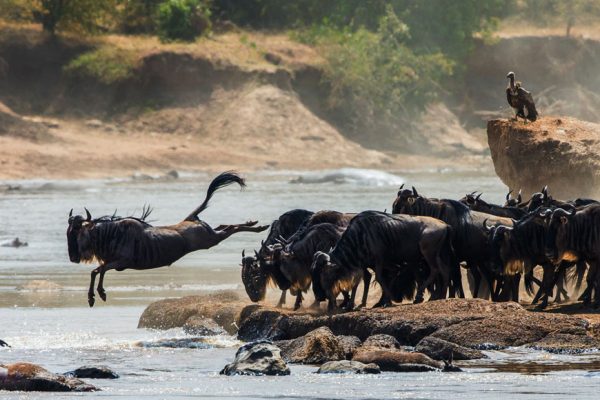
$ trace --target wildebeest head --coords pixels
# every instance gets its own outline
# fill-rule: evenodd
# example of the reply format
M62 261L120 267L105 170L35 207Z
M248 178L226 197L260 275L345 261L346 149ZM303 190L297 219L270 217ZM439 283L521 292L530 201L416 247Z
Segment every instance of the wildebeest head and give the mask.
M392 214L398 214L404 212L401 210L407 206L410 206L414 204L416 200L420 197L414 186L410 189L404 189L402 184L392 207Z
M487 204L482 200L481 199L482 193L477 194L477 192L474 192L467 194L462 198L459 201L467 206L472 209L476 208L480 203Z
M269 274L266 268L263 267L259 261L259 255L255 250L255 256L245 256L245 249L242 252L242 260L241 264L242 270L242 281L245 287L245 289L251 301L256 302L264 300L266 294L266 290L269 279Z
M326 300L326 284L323 280L324 276L323 275L328 268L332 266L331 260L329 254L319 251L314 254L313 262L311 267L312 277L313 292L317 301L322 301Z
M83 259L87 259L87 256L82 256L82 253L87 253L87 249L88 245L85 238L86 235L82 235L83 232L90 227L93 222L90 212L86 209L86 217L79 215L73 216L73 210L70 211L68 221L67 237L69 257L71 262L78 263Z
M506 201L504 205L506 207L517 207L521 204L522 200L522 193L520 189L517 196L518 197L511 197L512 191L511 189L507 194L506 197Z
M523 263L519 259L513 252L512 243L513 228L504 225L490 226L487 225L487 219L484 222L484 227L488 233L488 241L490 248L490 267L496 270L502 266L502 271L495 271L497 272L503 272L512 275L516 272L518 272L518 266Z
M567 246L567 234L569 229L569 225L572 221L575 214L575 210L568 211L561 208L557 208L552 213L549 218L545 243L546 247L546 256L554 262L558 262L563 260L571 261L575 261L569 252Z
M531 198L527 203L527 210L531 212L537 209L542 206L549 206L551 202L552 198L548 195L548 187L545 185L541 192L534 193Z

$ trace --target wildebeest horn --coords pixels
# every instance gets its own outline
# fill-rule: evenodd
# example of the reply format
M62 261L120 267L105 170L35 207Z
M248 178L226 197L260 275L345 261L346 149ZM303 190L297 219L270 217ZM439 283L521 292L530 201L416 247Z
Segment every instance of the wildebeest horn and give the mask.
M282 235L279 235L278 239L277 237L277 240L283 242L281 243L287 244L288 242L286 238L285 239Z
M258 252L255 250L254 251L256 258L260 257L259 256Z
M245 249L243 249L242 252L242 258L245 258Z
M405 185L404 182L399 188L399 190L402 190Z
M71 209L69 214L69 218L72 217L73 213L73 209Z
M507 193L506 198L507 203L510 199L511 193L512 195L512 190L511 190Z
M517 202L520 203L521 203L522 199L522 192L520 188L518 194L517 198Z
M541 209L538 213L539 216L541 217L545 217L551 213L553 211L549 208L543 209L539 208Z
M489 232L490 231L495 227L493 226L488 226L487 224L488 218L486 218L485 220L484 218L483 225L484 229Z
M412 186L412 190L414 195L417 196L418 196L418 193L414 186Z
M86 221L91 221L92 217L91 214L87 208L84 208L86 212Z
M261 247L264 247L264 240L261 240Z
M479 200L480 198L483 193L480 193L480 194L476 196L476 200Z
M571 210L571 212L569 212L566 210L562 208L556 208L558 209L554 210L553 215L555 214L559 216L571 216L575 214L575 210Z

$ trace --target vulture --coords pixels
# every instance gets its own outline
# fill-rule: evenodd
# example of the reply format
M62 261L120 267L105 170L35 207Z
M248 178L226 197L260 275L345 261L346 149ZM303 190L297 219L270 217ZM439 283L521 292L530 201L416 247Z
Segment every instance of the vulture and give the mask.
M533 98L530 92L526 90L521 86L521 82L515 82L515 76L514 72L510 72L506 75L509 80L509 85L506 90L507 98L509 105L515 110L516 114L515 119L522 118L533 122L537 119L538 115Z

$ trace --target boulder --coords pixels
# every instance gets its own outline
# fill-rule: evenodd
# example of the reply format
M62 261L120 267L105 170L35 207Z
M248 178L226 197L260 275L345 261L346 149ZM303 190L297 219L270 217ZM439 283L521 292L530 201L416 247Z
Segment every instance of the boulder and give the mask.
M306 334L305 336L288 341L276 342L281 349L283 357L287 362L309 364L321 364L330 361L336 361L346 359L346 352L339 339L326 327L322 327Z
M331 361L324 364L317 370L317 373L322 374L379 374L381 371L378 365L374 364L365 364L357 361L347 360L341 360L339 361Z
M385 334L376 334L368 337L362 344L361 349L371 348L380 349L400 349L400 343L393 336Z
M203 317L198 315L194 315L189 318L188 319L183 326L184 332L191 335L204 336L213 336L227 334L227 332L212 319Z
M488 141L496 173L505 184L515 192L522 188L525 197L542 189L545 185L549 186L550 194L557 198L570 199L581 197L594 197L599 194L597 189L600 184L600 125L571 118L543 117L532 123L499 119L489 121L487 127Z
M553 332L534 344L526 346L538 350L543 350L551 353L564 354L577 354L592 351L596 351L600 350L600 340L592 336L586 335L575 335L567 333L557 333Z
M350 335L339 335L337 337L338 341L342 347L345 355L345 359L351 359L353 354L355 350L361 346L361 341L358 337Z
M182 298L168 299L160 300L150 304L144 311L141 316L138 324L138 328L160 329L164 330L183 327L190 318L197 316L211 319L224 329L228 334L235 334L239 325L240 314L246 305L240 298L238 294L232 291L223 291L205 295L193 296L187 296Z
M0 244L0 247L10 247L14 248L27 247L29 243L21 241L18 237L10 241Z
M37 365L29 363L13 363L15 364L0 365L0 390L15 391L38 391L61 392L84 392L97 391L99 389L82 381L79 379L52 373Z
M451 359L458 360L467 360L487 358L485 354L478 350L465 347L436 337L428 336L420 341L415 348L415 351L422 353L436 360L447 360Z
M434 360L424 354L416 352L408 352L397 350L384 350L366 349L368 350L358 351L354 356L352 360L367 364L377 364L382 371L403 372L417 372L440 371L459 371L458 367L449 366L445 363Z
M85 379L118 379L119 375L108 367L106 366L84 366L63 374L64 376Z
M237 350L234 361L226 366L220 373L226 375L290 375L290 370L281 356L280 349L269 341L259 341L246 344Z

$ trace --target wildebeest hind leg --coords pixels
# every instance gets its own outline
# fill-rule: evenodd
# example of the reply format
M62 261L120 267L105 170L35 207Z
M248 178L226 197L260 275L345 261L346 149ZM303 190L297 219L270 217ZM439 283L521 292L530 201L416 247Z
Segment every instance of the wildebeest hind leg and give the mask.
M302 291L300 290L298 290L295 303L294 306L294 311L298 310L301 306L303 300Z
M104 276L106 272L115 268L116 267L112 264L105 264L107 265L102 265L98 268L99 270L100 275L98 284L97 289L97 291L100 297L105 302L107 298L106 293L103 286Z
M363 276L364 286L362 298L361 302L360 307L366 307L368 298L369 288L372 277L372 275L366 268L363 272Z
M277 308L281 308L286 302L286 290L282 290L282 292L279 300L276 306Z

